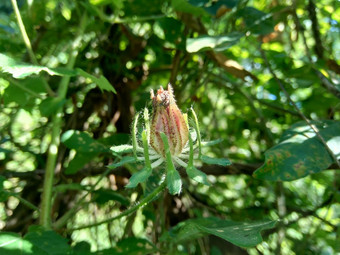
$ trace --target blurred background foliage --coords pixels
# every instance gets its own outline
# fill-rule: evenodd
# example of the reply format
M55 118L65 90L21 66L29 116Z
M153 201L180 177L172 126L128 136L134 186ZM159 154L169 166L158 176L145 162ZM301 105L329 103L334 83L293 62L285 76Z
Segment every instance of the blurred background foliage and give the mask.
M5 254L18 254L19 243L26 254L57 254L83 254L100 251L104 254L302 254L335 254L340 251L339 240L340 209L339 200L339 164L334 160L340 156L340 32L340 2L336 0L294 0L290 1L212 0L78 0L21 0L17 2L32 48L31 52L22 36L11 1L0 2L0 129L0 228L9 235L0 237ZM210 187L191 182L183 174L184 186L182 194L174 197L166 193L156 200L130 216L91 227L79 227L112 217L134 204L143 196L143 188L125 189L129 176L140 168L136 165L126 164L108 172L106 166L120 159L109 151L110 146L128 143L133 115L146 107L151 108L149 91L171 82L179 106L185 113L192 105L197 112L204 140L223 139L221 143L211 146L206 153L213 157L228 157L234 164L226 167L201 165L200 169L209 175ZM200 237L183 243L172 243L164 236L173 226L187 219L210 216L237 221L279 220L274 228L262 232L263 241L254 247L240 248L213 235ZM44 237L49 246L31 250L39 243L39 212L45 172L52 144L57 152L52 191L51 214L53 231L44 232ZM305 121L299 122L303 116L315 123L328 147L319 139ZM65 96L60 96L62 84L66 84Z

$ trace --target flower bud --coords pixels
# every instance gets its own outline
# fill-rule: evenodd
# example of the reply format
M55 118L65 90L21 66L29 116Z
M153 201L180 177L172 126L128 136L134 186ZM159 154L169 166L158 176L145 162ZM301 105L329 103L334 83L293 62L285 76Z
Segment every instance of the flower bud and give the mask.
M164 145L160 133L163 132L167 136L169 144L171 154L176 156L181 153L188 140L189 132L187 124L184 117L182 113L178 107L174 98L173 91L171 86L169 83L167 91L161 87L157 91L156 96L151 89L151 97L153 106L153 110L151 126L150 131L150 143L156 152L164 156L165 156Z

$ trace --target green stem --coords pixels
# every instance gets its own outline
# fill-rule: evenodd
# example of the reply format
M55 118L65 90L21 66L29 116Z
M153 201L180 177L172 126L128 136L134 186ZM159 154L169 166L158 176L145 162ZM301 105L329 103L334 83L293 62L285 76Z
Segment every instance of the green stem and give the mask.
M33 64L38 65L38 62L33 51L31 43L28 36L23 22L21 16L16 0L11 0L14 11L19 27L20 31L22 36L29 55L31 60ZM46 81L43 78L43 83L47 92L50 96L54 96L55 94Z
M24 24L22 20L18 6L16 0L11 0L14 11L19 27L20 30L26 47L29 55L33 64L38 65L38 63L33 51L30 41L25 28Z
M48 152L45 175L43 189L41 206L40 223L43 226L48 229L51 228L51 218L52 196L52 189L53 185L54 173L56 165L58 153L58 149L60 142L60 136L62 123L63 113L63 109L60 108L52 117L52 127L51 142L49 147ZM87 17L88 16L84 15L80 24L78 35L72 46L72 48L69 61L66 68L73 69L76 59L78 53L78 49L80 42L81 37L85 29L87 22ZM66 97L67 90L70 79L70 76L64 76L61 80L59 85L58 92L58 97L62 99Z
M91 224L78 227L72 229L68 229L68 232L72 232L74 231L98 226L102 224L108 223L126 216L135 212L140 208L144 206L153 200L160 192L164 190L166 186L166 182L165 181L148 195L144 198L138 203L134 206L126 210L120 214L114 217L101 221Z

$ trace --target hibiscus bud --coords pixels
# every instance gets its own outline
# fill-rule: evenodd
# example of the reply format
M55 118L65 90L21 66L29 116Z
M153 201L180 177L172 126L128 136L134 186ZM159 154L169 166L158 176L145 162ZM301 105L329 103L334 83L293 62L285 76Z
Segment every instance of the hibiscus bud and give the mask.
M150 131L150 143L156 152L164 156L165 156L164 145L160 133L163 132L167 136L171 153L173 155L179 155L182 151L188 140L189 130L186 122L184 117L182 113L178 107L174 98L172 87L168 83L168 89L164 90L161 86L157 91L156 96L151 89L151 97L153 105L153 110L151 126Z

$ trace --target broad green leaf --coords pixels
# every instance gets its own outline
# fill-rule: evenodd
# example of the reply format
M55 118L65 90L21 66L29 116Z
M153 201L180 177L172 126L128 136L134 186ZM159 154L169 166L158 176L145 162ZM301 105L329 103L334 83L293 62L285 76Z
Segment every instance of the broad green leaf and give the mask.
M7 232L1 232L0 235L0 254L12 255L16 255L20 254L21 255L35 254L39 255L43 254L47 254L42 252L44 251L39 250L37 251L32 243L26 240L23 240L21 236L19 234Z
M95 152L93 153L89 153L77 151L75 156L74 157L69 163L64 172L66 174L74 174L77 172L88 163L96 157L99 154Z
M203 172L199 170L193 166L189 167L189 165L186 169L186 171L189 177L195 181L206 185L210 186L210 183L208 182L207 175Z
M74 149L79 152L90 153L99 153L106 152L110 151L105 146L94 139L87 133L74 130L68 130L62 135L61 140L68 148L73 149Z
M275 225L276 221L264 221L248 223L223 220L216 218L210 217L212 218L203 218L188 220L180 223L176 226L170 231L169 236L164 238L175 243L179 243L194 239L203 236L211 234L221 238L234 244L241 247L252 247L262 242L262 238L260 234L262 230L273 228Z
M265 154L265 164L254 172L254 177L261 179L273 181L289 181L301 178L311 174L319 172L328 168L334 162L324 145L319 140L312 129L304 122L298 122L284 133L280 143L267 151ZM340 158L340 121L326 121L324 122L312 122L319 130L319 132L338 159Z
M181 11L179 12L189 13L195 16L198 16L207 15L207 13L203 8L199 7L197 7L191 4L186 0L172 0L171 3L172 6L175 11Z
M181 178L177 170L170 170L172 171L167 171L167 187L169 191L170 194L175 195L180 193L181 192L182 184Z
M43 71L48 73L49 75L70 76L74 76L78 73L77 72L64 68L50 68L43 66L31 65L26 63L22 63L19 61L17 61L12 58L0 53L0 71L2 72L11 74L14 78L21 79L31 75L36 75Z
M107 166L108 168L113 169L128 163L133 163L135 162L135 158L130 156L125 156L127 157L123 157L119 162L111 164Z
M202 155L201 159L204 163L209 164L214 164L223 166L227 166L231 164L231 163L228 159L224 158L214 158L203 155Z
M9 85L4 91L3 100L4 100L4 104L7 105L12 102L14 102L18 104L19 106L23 107L29 102L29 98L30 98L29 94L24 91L20 88L16 86L13 85Z
M143 169L135 173L130 177L129 182L125 187L128 188L132 188L136 187L139 183L143 183L144 182L148 179L152 172L152 169L150 168L144 167Z
M246 7L240 11L239 15L244 18L247 28L247 30L252 32L253 34L260 35L264 35L273 32L275 23L274 24L273 18L271 13L265 13L253 7Z
M53 231L47 231L42 228L43 227L37 226L33 226L29 228L29 232L25 235L24 240L28 241L34 245L34 247L33 252L37 248L42 251L45 252L41 254L51 255L72 254L71 249L67 242L67 240L55 232ZM34 254L36 254L35 251Z
M116 95L116 91L113 86L113 85L110 84L107 79L103 76L102 75L98 78L90 74L79 68L75 69L77 70L78 74L86 78L88 78L93 82L98 85L102 92L104 90L115 93Z
M130 202L128 198L120 194L120 193L110 189L106 189L100 188L102 189L95 190L93 193L93 201L100 205L103 205L109 201L116 201L123 205L127 206L130 205Z
M226 35L218 36L213 36L203 35L196 38L188 38L186 42L186 50L191 53L194 52L204 51L208 50L223 51L238 43L239 39L243 36L243 34L238 32L233 32L231 33Z
M52 114L54 113L61 107L65 104L66 100L62 98L56 97L48 97L39 104L39 109L41 113L42 116L48 117Z
M98 254L105 255L130 255L151 254L157 254L157 248L149 241L145 239L133 237L129 237L118 242L116 246L116 247L104 250L99 251Z

